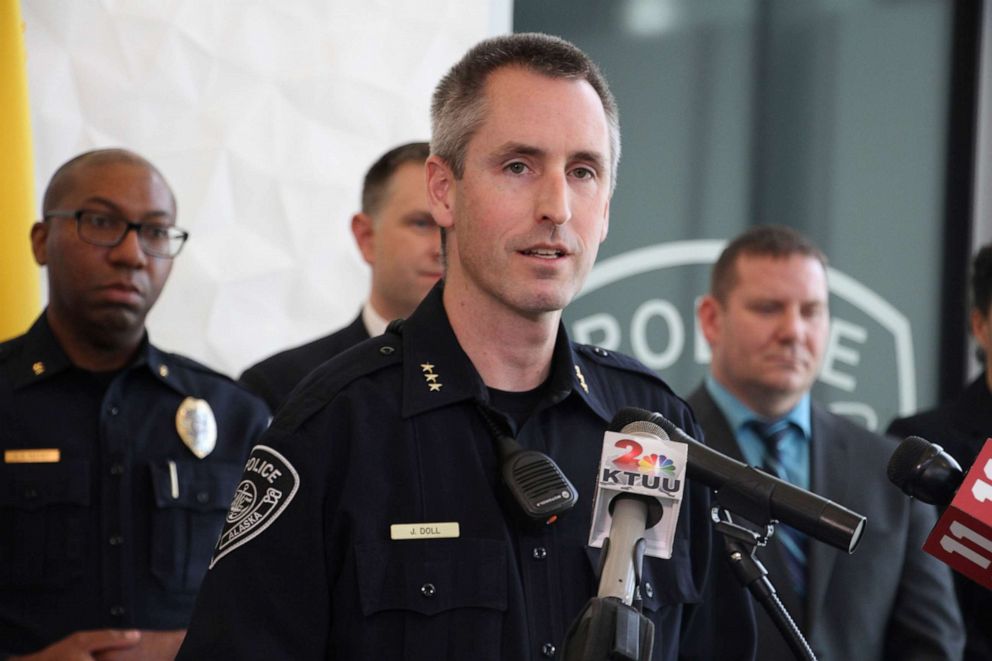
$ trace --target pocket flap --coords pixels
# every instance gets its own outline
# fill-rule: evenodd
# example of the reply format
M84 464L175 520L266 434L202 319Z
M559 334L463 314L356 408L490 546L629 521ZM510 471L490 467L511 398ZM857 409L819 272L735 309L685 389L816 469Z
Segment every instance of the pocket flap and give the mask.
M58 463L0 464L0 507L8 507L32 510L55 504L65 504L88 506L90 501L90 489L89 462L84 459L64 459Z
M230 504L243 468L240 464L228 463L205 463L193 461L159 460L150 463L153 490L156 505L160 508L178 507L198 511L226 510Z
M430 615L457 608L486 608L504 611L507 606L507 550L504 542L496 540L461 539L395 541L360 544L355 547L361 606L365 616L384 610L405 610Z

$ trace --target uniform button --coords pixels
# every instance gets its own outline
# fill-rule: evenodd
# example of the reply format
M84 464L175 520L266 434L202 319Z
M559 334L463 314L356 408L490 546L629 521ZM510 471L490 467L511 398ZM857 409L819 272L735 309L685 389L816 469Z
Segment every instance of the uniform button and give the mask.
M393 354L395 350L392 346L387 346L380 347L379 351L381 355L387 356Z
M110 415L113 416L117 416L119 412L119 408L116 406L111 406L109 410Z
M654 590L652 585L648 581L644 585L644 590L646 598L653 598L654 594Z
M113 463L109 469L110 475L114 476L118 476L124 474L124 465L121 463Z
M536 560L544 560L547 556L547 551L545 547L535 547L532 551L532 557Z
M205 504L209 502L210 498L209 493L201 491L196 494L195 498L199 504Z
M120 535L113 535L109 537L108 542L111 546L118 546L124 543L124 538Z
M426 598L433 598L436 594L436 590L435 586L431 583L425 583L420 589L421 594Z
M124 607L119 605L115 605L109 609L110 615L116 617L120 617L124 615L125 611Z
M38 497L38 493L36 489L32 488L28 488L24 490L23 496L27 500L32 500Z
M556 647L551 643L546 643L541 647L541 652L544 657L550 658L554 657L556 651Z

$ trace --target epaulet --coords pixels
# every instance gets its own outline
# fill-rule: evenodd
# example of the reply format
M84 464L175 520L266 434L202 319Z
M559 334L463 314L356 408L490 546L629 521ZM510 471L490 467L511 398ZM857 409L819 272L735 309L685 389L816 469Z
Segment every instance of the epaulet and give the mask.
M180 354L166 352L160 350L161 357L173 366L179 367L225 380L234 382L230 377L207 366L191 358Z
M350 383L402 362L401 342L399 335L393 332L388 333L366 340L344 351L321 365L302 380L286 403L279 411L272 423L271 428L286 432L294 430L319 411Z
M662 386L674 395L674 391L670 387L655 371L645 365L640 361L628 355L612 350L608 350L598 346L581 344L572 342L573 349L577 356L590 361L599 366L637 374L642 376Z

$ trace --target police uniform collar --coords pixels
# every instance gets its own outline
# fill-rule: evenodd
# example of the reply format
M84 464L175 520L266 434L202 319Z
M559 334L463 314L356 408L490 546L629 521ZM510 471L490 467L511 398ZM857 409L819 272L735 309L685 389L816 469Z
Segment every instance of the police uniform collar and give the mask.
M12 384L15 389L29 384L38 382L75 367L58 341L47 321L46 312L43 312L24 336L20 352L12 360ZM146 367L156 378L185 395L190 388L182 386L182 380L172 367L171 356L159 350L150 344L146 330L143 336L135 358L124 370Z
M488 402L489 396L486 386L472 363L460 346L448 319L442 300L443 281L436 285L402 327L402 341L404 361L402 415L407 417L462 401L471 400ZM541 407L560 402L573 393L585 401L590 408L607 422L612 415L586 384L583 370L579 365L564 326L560 323L556 340L551 375Z
M182 395L187 396L195 392L194 383L189 379L190 375L178 362L173 354L162 351L148 342L146 332L145 343L145 350L139 354L140 364L146 367L155 379Z
M43 311L25 335L19 354L12 359L11 379L13 387L17 389L26 385L39 382L72 367L72 363L55 337L47 320L46 311Z

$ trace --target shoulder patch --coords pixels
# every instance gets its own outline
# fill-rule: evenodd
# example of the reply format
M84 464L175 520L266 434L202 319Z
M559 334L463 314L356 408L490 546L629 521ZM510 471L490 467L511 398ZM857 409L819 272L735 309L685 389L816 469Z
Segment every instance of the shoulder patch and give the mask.
M299 488L300 480L298 472L284 456L270 447L256 444L248 458L242 478L237 487L220 536L210 563L210 569L224 556L256 537L272 524L291 502Z

